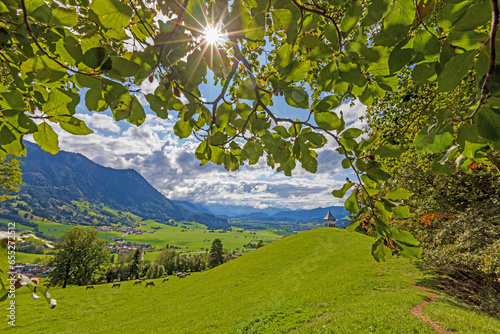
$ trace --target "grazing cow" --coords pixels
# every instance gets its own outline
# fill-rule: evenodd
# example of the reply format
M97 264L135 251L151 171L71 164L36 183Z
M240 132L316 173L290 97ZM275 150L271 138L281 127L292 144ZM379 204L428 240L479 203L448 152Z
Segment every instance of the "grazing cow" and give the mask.
M188 275L186 274L182 274L177 277L181 278L184 278Z
M106 280L102 280L101 279L100 284L105 284L108 282Z
M92 285L87 285L86 288L86 290L90 289L94 289L94 286Z
M147 281L145 287L149 286L150 285L155 286L154 282L152 281Z
M30 279L33 284L35 285L39 285L41 280L39 277L34 277Z
M119 282L115 283L112 285L112 288L117 287L119 288L121 285L121 283Z
M138 284L142 284L142 280L138 279L140 280L137 280L134 284L134 286Z
M162 282L162 283L167 281L168 283L169 277L165 277Z

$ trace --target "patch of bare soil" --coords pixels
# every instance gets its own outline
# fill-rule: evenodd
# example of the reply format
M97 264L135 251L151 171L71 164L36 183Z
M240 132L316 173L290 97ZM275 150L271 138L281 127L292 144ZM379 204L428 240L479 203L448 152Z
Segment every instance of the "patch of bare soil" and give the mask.
M423 307L437 300L438 300L437 296L426 289L422 287L411 281L406 281L418 289L422 292L428 295L431 298L428 300L426 300L416 305L410 309L410 312L420 319L426 322L430 325L435 329L437 333L442 334L453 334L453 332L448 330L434 322L433 320L428 318L423 315Z

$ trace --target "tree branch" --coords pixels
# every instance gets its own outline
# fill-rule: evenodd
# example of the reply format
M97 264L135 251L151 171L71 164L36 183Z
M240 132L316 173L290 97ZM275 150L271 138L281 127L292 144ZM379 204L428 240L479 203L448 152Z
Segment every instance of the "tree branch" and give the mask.
M481 92L481 96L477 106L473 112L469 117L471 124L473 124L473 120L480 108L484 103L489 93L488 86L495 71L496 50L495 49L495 41L498 27L500 11L499 9L498 0L491 0L492 10L492 19L490 35L489 39L490 41L490 62L488 71L484 82L482 88Z
M34 42L40 51L41 51L50 59L62 67L74 73L77 73L93 77L93 75L85 72L81 72L77 70L75 70L67 66L48 53L40 44L34 35L28 20L28 15L26 7L25 0L21 0L21 5L23 13L23 20L27 30L28 34Z

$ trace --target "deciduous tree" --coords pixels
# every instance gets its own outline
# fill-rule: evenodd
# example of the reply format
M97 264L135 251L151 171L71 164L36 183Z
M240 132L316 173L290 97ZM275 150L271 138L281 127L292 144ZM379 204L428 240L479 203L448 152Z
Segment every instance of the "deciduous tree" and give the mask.
M85 285L91 283L92 279L109 260L109 251L105 246L105 241L98 238L98 231L94 229L89 229L85 230L79 227L75 227L70 230L65 232L61 237L62 241L57 243L54 248L54 255L48 266L54 268L48 275L50 285L55 286L62 285L63 289L69 284Z
M210 248L209 266L211 267L215 267L223 263L224 262L223 249L223 244L221 240L222 239L216 238L212 243L211 250Z

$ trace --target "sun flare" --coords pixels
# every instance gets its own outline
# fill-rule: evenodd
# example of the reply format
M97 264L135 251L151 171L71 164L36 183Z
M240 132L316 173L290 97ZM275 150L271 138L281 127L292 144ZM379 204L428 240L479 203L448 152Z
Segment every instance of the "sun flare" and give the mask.
M222 35L218 27L211 26L207 26L204 31L204 38L207 43L211 45L213 45L220 44L222 37Z

